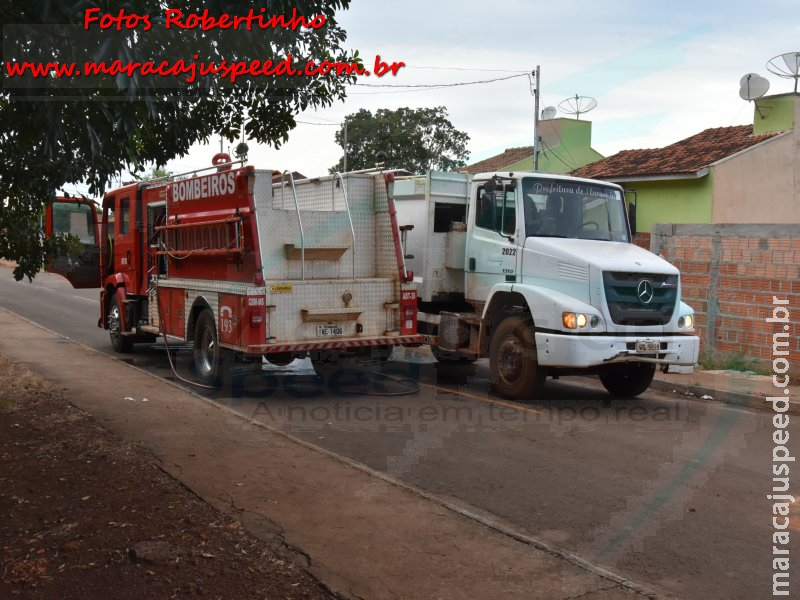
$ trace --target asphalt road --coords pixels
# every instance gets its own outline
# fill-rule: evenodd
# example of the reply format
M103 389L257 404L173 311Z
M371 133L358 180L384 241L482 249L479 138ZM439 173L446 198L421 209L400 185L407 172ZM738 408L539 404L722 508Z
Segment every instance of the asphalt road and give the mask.
M383 372L341 371L325 382L316 377L308 361L296 361L282 372L266 365L263 371L241 375L220 389L200 392L247 415L466 507L482 510L524 532L661 592L687 598L748 599L771 596L772 561L771 494L772 422L769 413L650 392L633 401L612 400L598 383L588 379L547 380L545 399L524 405L504 401L490 393L486 360L472 366L444 369L424 350L396 353ZM74 290L60 277L43 274L31 284L14 282L8 269L0 269L0 306L105 353L113 354L106 332L96 327L98 290ZM165 351L145 344L123 358L162 377L172 377ZM189 378L188 352L176 353L177 373ZM789 426L790 436L800 435L795 423Z

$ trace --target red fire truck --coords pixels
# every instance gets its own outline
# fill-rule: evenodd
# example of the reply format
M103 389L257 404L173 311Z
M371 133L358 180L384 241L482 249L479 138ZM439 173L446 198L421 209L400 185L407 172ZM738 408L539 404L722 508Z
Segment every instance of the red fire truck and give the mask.
M351 173L296 181L288 171L274 181L274 173L231 161L226 154L217 154L210 169L161 181L131 183L105 193L101 208L86 199L57 197L47 206L45 230L48 235L71 234L79 238L85 250L80 257L52 259L47 270L64 275L76 288L101 287L99 326L107 329L116 352L130 352L136 342L153 342L158 334L192 344L196 374L206 385L219 381L222 361L260 362L262 356L278 366L308 355L320 374L343 357L385 361L394 345L417 345L416 293L405 267L393 202L388 192L393 173L375 172Z

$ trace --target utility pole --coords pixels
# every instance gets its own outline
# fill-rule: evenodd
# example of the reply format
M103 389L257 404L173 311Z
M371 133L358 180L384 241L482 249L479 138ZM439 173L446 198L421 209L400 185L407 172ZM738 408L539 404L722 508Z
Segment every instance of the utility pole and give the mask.
M539 166L540 139L539 132L539 112L540 90L540 67L538 64L532 74L534 81L534 87L533 91L535 108L534 129L534 149L533 154L534 172L538 172Z
M343 172L347 174L347 155L348 133L348 127L347 120L345 117L343 128L343 148L344 152L343 165Z

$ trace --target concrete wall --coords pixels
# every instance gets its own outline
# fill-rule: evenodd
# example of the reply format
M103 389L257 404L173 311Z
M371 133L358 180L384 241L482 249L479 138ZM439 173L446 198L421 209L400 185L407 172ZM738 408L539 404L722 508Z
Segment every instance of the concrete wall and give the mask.
M773 138L717 163L712 167L714 179L712 219L714 223L800 223L800 127ZM794 102L795 122L800 122L800 102ZM792 101L797 96L789 96ZM756 114L756 124L760 120Z
M764 320L773 313L773 296L788 300L791 321L789 329L791 373L796 376L800 373L800 227L792 225L655 225L651 235L651 251L662 256L681 270L682 298L696 311L701 340L701 350L717 357L742 357L756 362L769 370L772 359L772 335L780 328Z

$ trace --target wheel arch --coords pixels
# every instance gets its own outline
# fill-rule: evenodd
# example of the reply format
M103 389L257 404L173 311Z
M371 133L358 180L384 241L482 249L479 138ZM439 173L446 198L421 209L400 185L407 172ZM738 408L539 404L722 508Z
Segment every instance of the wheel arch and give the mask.
M525 297L521 293L517 292L510 286L495 286L492 290L483 311L481 333L480 350L482 355L488 354L493 329L507 316L513 314L530 314L530 308Z
M212 319L216 327L216 321L217 321L210 304L204 296L198 296L194 301L188 316L186 327L186 341L193 341L195 336L195 330L198 318L201 313L207 310L212 314Z
M119 284L115 286L111 281L107 281L102 299L101 309L100 324L104 330L108 330L108 318L111 307L112 299L116 297L121 308L125 306L126 294L126 289L123 282L118 282ZM120 322L122 330L127 330L125 310L120 310Z

